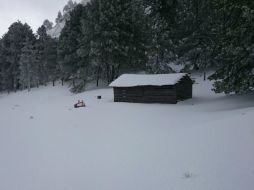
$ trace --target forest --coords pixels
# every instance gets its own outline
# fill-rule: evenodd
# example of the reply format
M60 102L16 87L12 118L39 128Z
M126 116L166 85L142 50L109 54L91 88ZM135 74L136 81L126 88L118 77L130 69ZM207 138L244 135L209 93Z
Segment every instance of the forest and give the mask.
M73 3L73 8L63 17L59 12L56 23L65 18L65 24L59 38L53 38L46 32L52 25L47 19L40 28L34 33L28 24L17 21L10 26L8 32L0 38L0 91L8 92L27 89L29 91L34 87L46 85L51 81L55 86L55 81L69 82L72 92L76 93L84 91L87 83L94 81L98 84L101 80L109 83L123 73L132 73L144 71L148 73L170 73L175 71L171 68L172 63L184 66L182 72L188 72L199 71L203 72L212 71L208 78L214 81L213 90L217 93L234 93L241 94L248 93L254 90L254 0L248 0L134 0L92 0L85 5Z

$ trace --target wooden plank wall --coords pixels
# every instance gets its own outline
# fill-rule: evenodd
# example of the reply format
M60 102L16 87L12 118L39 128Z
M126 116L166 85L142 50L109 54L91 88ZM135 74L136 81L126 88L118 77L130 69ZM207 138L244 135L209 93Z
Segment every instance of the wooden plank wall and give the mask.
M172 86L164 86L160 87L156 86L143 86L141 87L136 87L118 88L114 87L114 98L115 102L127 102L146 103L169 103L173 104L177 103L176 96L176 89Z
M192 87L193 83L191 79L187 76L183 78L176 84L177 98L179 100L184 100L192 98Z
M114 101L117 102L125 102L144 103L165 103L176 104L178 100L185 100L191 98L192 98L192 87L193 83L189 76L184 76L176 85L155 86L151 86L129 87L115 87L114 90Z

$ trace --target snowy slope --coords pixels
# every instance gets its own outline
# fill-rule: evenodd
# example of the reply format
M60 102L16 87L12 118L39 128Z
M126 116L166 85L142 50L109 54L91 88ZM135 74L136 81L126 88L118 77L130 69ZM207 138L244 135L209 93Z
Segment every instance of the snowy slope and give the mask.
M62 30L63 30L63 29L65 25L65 21L62 21L64 22L57 23L52 29L47 31L47 33L50 37L55 38L59 38Z
M0 189L7 190L114 190L210 190L254 190L254 105L253 96L233 96L215 95L209 89L211 85L198 79L194 87L194 98L176 105L114 103L112 88L88 91L78 95L73 95L64 87L43 87L39 89L34 89L29 93L25 91L8 95L4 94L0 95ZM73 104L79 99L85 100L88 108L74 109ZM102 100L97 100L96 95L102 95Z
M62 20L64 21L55 24L52 29L48 30L47 33L47 34L53 38L57 38L58 40L59 36L60 38L61 32L63 29L65 25L66 21L67 20ZM85 5L91 0L82 0L80 1L81 0L77 1L79 3L83 5Z

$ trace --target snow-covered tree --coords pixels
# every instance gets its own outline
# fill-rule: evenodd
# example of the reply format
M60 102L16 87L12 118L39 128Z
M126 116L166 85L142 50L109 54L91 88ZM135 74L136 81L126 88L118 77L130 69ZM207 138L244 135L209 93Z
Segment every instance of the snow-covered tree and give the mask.
M72 1L73 0L69 0L67 4L64 6L63 11L63 17L65 21L70 19L70 14L73 9L77 6L77 3Z
M171 72L171 67L170 69L169 63L176 59L176 40L174 36L175 32L175 27L177 14L176 13L177 9L178 1L174 0L165 1L161 0L144 0L146 8L146 13L148 18L150 30L150 42L151 42L148 54L149 56L149 60L147 66L150 72L160 73L164 73Z
M35 67L36 62L35 51L34 41L30 41L32 40L28 38L27 37L25 43L24 41L24 46L22 49L20 58L19 63L19 71L20 69L19 76L19 81L22 89L26 89L27 88L29 92L35 81L34 78L35 78L37 74L34 69Z
M62 15L61 11L59 11L56 19L55 20L56 24L60 23L64 21L63 15Z
M52 21L51 23L47 18L43 23L43 27L44 25L47 31L52 29L53 25Z
M57 63L57 47L56 40L47 35L46 29L43 25L38 29L37 33L38 37L39 37L36 44L37 51L37 55L39 70L38 68L39 73L38 74L40 83L45 85L50 79L54 85L54 81L58 78L57 71L56 71L58 66Z
M146 61L147 35L148 30L145 18L145 10L141 1L131 1L95 0L91 2L89 10L90 20L90 27L83 26L83 30L84 36L90 36L91 40L90 47L90 55L93 65L97 66L97 73L100 73L100 69L104 73L109 83L110 82L119 75L121 69L128 67L139 66L143 65ZM87 28L91 28L90 32ZM92 32L92 36L88 34Z
M22 24L20 21L13 23L9 28L8 32L3 36L2 41L2 50L4 53L2 57L3 62L4 72L2 76L3 77L2 79L5 87L4 88L9 91L12 90L16 91L16 90L20 88L19 77L20 72L19 67L19 63L22 51L24 44L27 39L31 40L35 39L34 35L30 27L26 24Z
M6 56L5 56L3 44L3 41L0 37L0 91L4 90L4 86L5 86L3 79L4 78L3 76L5 72L4 69L5 71L4 66L6 61L5 60Z
M80 67L82 60L78 53L78 50L80 46L80 41L82 36L81 29L81 19L83 10L83 6L78 4L70 14L70 19L67 21L65 26L60 36L58 44L58 59L61 66L61 78L64 79L68 79L72 78L73 82L73 87L77 86L76 85L76 79L80 79L79 71L80 73Z
M224 2L217 1L218 18L217 33L220 34L216 39L217 48L217 52L215 58L218 64L216 71L210 78L211 79L216 80L214 87L215 92L236 93L246 93L254 90L254 32L254 2L245 0L241 1L229 1L225 0Z

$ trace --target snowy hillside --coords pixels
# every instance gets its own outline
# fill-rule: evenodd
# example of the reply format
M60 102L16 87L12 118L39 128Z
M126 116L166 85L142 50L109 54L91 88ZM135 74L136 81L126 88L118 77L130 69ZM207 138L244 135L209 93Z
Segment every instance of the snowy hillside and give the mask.
M62 30L63 29L65 25L65 21L61 21L63 22L58 23L51 29L47 31L47 34L53 38L59 38Z
M73 9L76 5L77 4L73 4L72 0L71 2L69 1L66 6L65 6L63 10L63 14L62 18L59 18L60 21L55 24L52 29L48 30L47 33L47 34L53 38L59 38L62 30L63 30L64 27L66 22L66 19L68 19L68 16L65 15L69 14L69 12L73 10ZM83 5L85 5L91 0L81 0L79 3Z
M38 89L33 89L30 93L26 91L15 93L9 95L5 94L0 95L0 154L0 189L9 190L158 190L254 190L254 105L253 96L226 96L221 94L217 95L210 91L210 82L203 82L200 77L194 87L194 98L175 105L114 103L112 89L91 90L81 94L73 95L64 87L42 87ZM74 109L72 105L79 100L84 100L87 105L87 108ZM95 99L97 95L102 95L102 100Z

